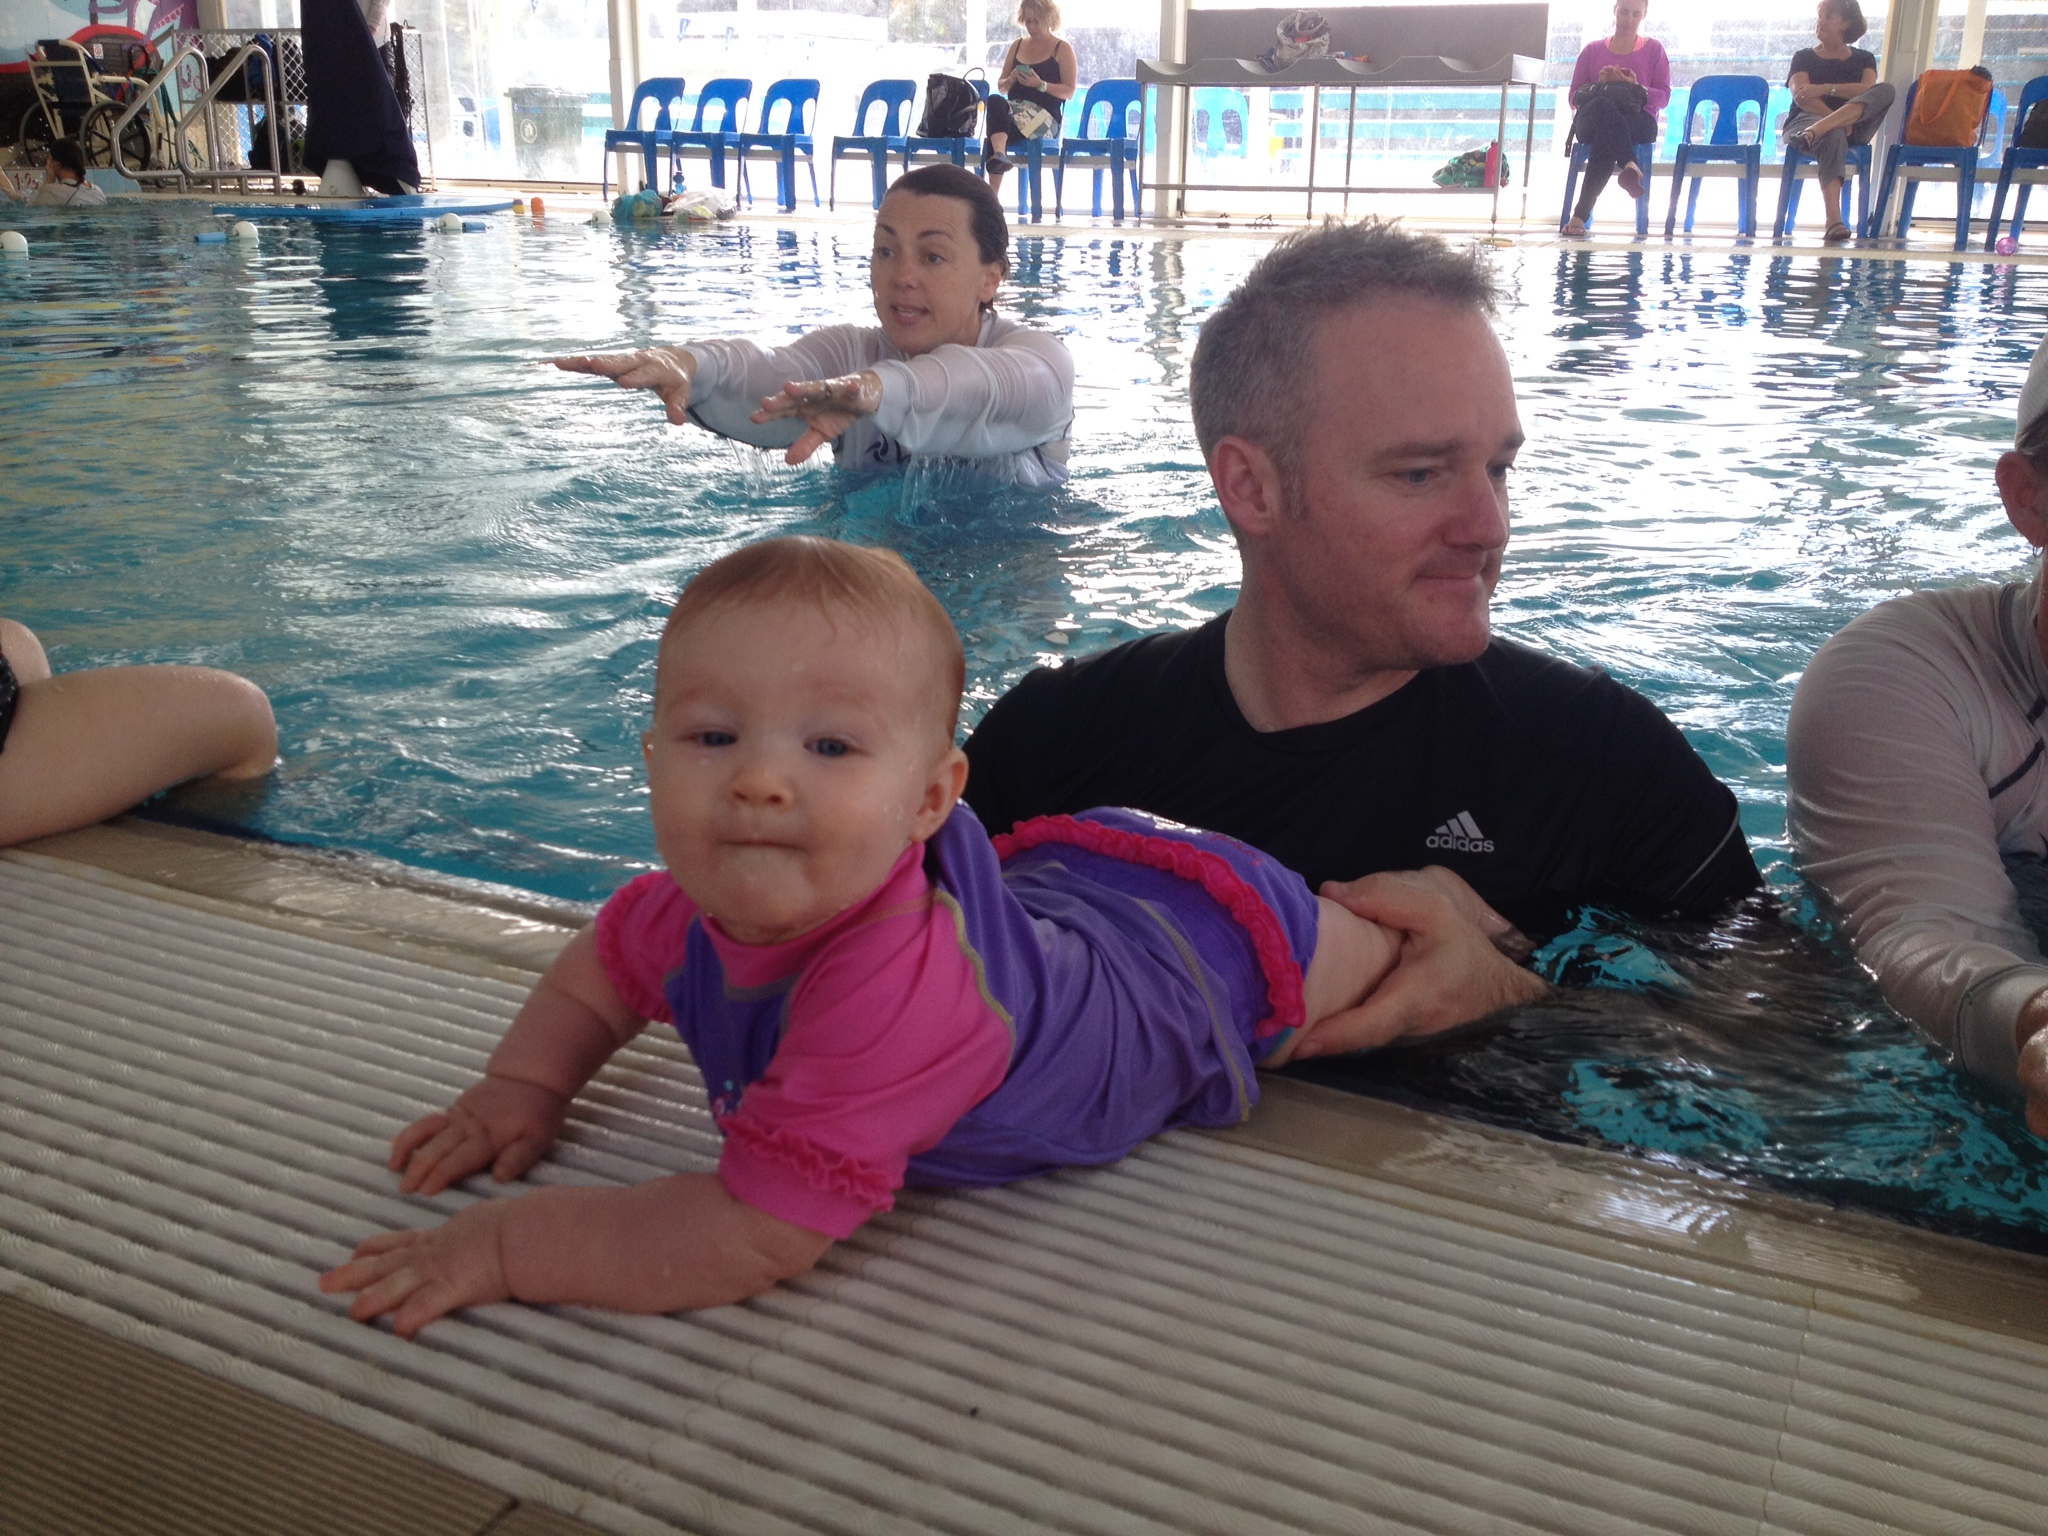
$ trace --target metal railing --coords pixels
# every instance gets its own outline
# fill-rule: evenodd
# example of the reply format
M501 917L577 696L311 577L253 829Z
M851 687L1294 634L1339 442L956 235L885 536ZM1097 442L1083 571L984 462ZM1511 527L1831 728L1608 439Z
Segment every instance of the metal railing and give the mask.
M283 192L284 163L280 154L275 64L269 51L258 42L249 42L228 58L216 79L201 38L182 42L162 71L133 100L114 125L111 136L111 155L116 172L138 182L175 181L182 192L198 180L211 181L217 191L221 183L270 179L276 192ZM271 152L270 169L223 164L221 137L214 113L221 90L240 80L246 89L250 59L261 59L263 102ZM124 132L158 99L171 165L159 168L128 166L123 143ZM202 88L188 109L181 106L180 73L188 61L197 64ZM193 126L204 128L206 166L191 164ZM256 105L252 99L230 105Z

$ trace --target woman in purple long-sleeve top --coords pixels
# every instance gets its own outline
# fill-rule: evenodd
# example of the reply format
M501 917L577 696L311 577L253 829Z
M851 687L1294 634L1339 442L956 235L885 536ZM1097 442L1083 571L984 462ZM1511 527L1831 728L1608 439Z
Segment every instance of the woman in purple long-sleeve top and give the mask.
M1569 236L1583 236L1596 199L1612 177L1632 199L1642 196L1646 168L1636 164L1636 146L1654 142L1659 132L1658 117L1672 95L1669 59L1660 43L1639 33L1647 11L1647 0L1615 0L1613 36L1586 44L1578 57L1571 86L1571 99L1576 109L1572 135L1588 148L1588 163L1581 193L1563 232Z

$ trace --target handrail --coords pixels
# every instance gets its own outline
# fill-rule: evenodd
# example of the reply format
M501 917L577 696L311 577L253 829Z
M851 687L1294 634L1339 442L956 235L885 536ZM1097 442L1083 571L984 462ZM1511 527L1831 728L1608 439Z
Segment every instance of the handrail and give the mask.
M232 55L216 79L201 42L182 45L146 91L142 92L117 121L113 129L111 151L115 169L135 181L177 179L182 192L195 177L243 182L270 177L275 193L283 193L283 164L280 152L276 82L277 62L259 42L250 42ZM214 106L219 92L245 70L251 56L262 58L265 119L270 141L271 169L222 167L214 124L207 119L207 168L203 171L187 166L186 126ZM187 58L197 58L207 83L189 110L168 112L176 170L129 170L121 146L122 131L136 118L158 90L175 83L177 71Z

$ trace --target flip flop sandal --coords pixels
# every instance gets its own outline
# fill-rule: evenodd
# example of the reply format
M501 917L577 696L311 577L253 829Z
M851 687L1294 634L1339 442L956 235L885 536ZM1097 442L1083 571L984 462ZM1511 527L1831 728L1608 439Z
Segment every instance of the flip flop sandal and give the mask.
M1850 227L1840 222L1828 225L1822 237L1825 243L1842 243L1850 241L1854 236L1853 232Z

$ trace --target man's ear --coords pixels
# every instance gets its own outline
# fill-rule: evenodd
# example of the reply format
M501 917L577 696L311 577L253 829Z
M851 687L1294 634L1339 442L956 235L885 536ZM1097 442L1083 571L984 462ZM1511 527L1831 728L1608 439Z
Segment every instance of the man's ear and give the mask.
M1284 476L1267 450L1246 438L1228 435L1218 440L1210 454L1209 467L1216 493L1228 520L1239 534L1255 538L1267 535L1286 513Z
M953 747L938 760L926 785L924 797L911 826L910 839L914 842L924 841L935 835L949 816L964 790L967 781L969 764L965 752Z
M1995 477L2006 513L2014 528L2035 548L2048 547L2048 477L2032 460L2016 451L2007 451L1997 460Z

